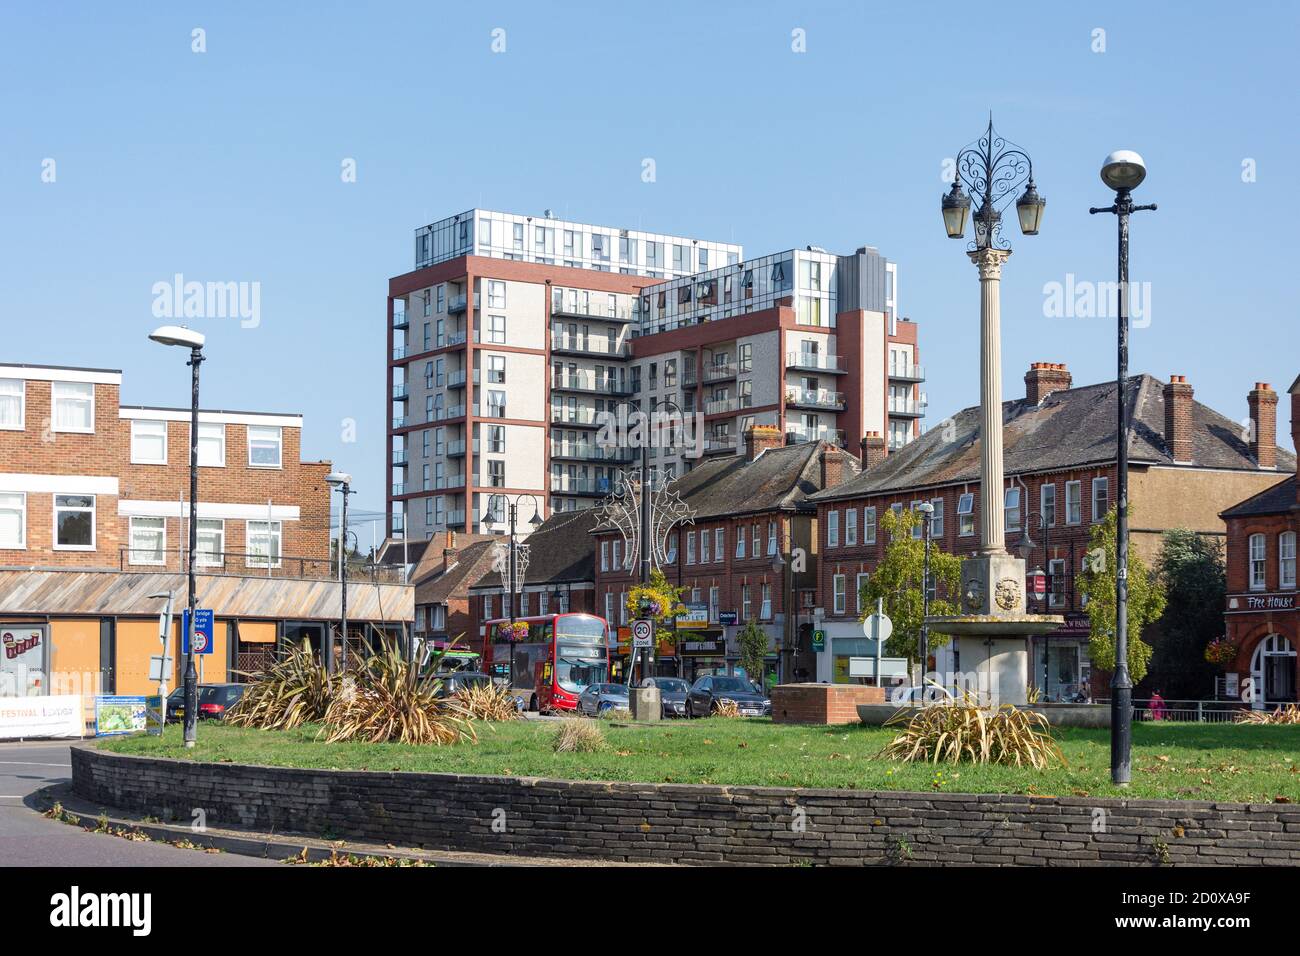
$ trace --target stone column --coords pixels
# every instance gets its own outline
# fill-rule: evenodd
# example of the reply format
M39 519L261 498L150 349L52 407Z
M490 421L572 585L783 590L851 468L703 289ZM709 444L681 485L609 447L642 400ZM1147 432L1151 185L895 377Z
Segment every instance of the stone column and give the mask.
M1005 554L1003 445L1002 440L1002 390L1000 334L1000 280L1002 263L1010 256L1010 250L983 248L969 254L979 271L981 294L981 476L980 555Z

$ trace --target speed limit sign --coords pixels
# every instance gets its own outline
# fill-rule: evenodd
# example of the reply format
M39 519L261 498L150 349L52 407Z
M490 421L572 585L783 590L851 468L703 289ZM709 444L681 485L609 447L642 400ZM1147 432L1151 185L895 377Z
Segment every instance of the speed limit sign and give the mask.
M646 619L638 619L633 622L632 626L633 648L636 649L652 647L653 633L653 621Z

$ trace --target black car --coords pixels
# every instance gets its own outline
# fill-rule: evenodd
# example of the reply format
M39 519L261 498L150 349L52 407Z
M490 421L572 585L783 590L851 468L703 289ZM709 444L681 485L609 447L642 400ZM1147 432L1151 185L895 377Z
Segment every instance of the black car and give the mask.
M660 690L662 713L663 717L684 717L686 713L686 701L690 691L690 684L683 679L674 677L654 677L644 680L642 686L654 685Z
M490 686L493 681L491 675L482 672L470 671L453 671L438 675L442 683L436 692L437 697L451 697L460 691L471 687Z
M241 698L248 685L236 683L198 685L198 719L223 719L226 712ZM185 711L184 687L179 687L168 696L166 707L168 721L176 721L183 720Z
M735 702L742 716L771 716L771 702L767 697L756 691L753 683L741 677L721 675L709 675L698 678L691 688L686 701L686 717L706 717L715 713L721 701L728 700Z

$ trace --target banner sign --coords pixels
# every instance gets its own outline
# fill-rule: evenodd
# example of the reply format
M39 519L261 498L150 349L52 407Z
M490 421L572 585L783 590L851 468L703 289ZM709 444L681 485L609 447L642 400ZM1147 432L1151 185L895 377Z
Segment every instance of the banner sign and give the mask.
M27 738L55 738L82 737L84 733L84 722L82 698L77 695L61 695L57 696L0 697L0 739Z
M685 604L686 612L676 617L676 625L678 629L701 629L709 627L709 609L708 604L689 602Z
M146 697L146 730L148 734L156 736L161 735L165 719L164 707L165 703L164 698L160 695Z
M95 697L95 736L121 735L144 731L146 727L147 698L143 696L114 696L100 695Z

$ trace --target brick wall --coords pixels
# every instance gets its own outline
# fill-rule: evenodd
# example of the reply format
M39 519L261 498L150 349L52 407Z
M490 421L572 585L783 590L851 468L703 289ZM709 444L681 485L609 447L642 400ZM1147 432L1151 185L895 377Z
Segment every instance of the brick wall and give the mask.
M591 782L442 774L284 769L121 756L82 745L71 748L73 787L80 796L106 805L167 820L191 821L193 808L204 808L209 826L299 832L435 849L681 863L872 865L895 863L1077 866L1094 864L1295 865L1300 862L1300 809L1295 806L982 794L885 792ZM492 832L503 811L506 832Z
M853 685L799 684L783 684L772 689L772 722L829 725L859 723L858 704L886 704L885 688Z

